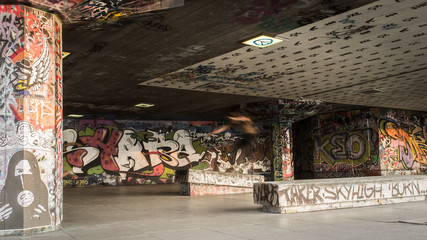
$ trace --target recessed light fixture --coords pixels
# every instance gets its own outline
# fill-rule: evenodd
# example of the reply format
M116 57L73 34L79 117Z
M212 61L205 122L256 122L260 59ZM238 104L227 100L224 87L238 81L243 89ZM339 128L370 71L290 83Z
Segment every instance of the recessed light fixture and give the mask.
M242 43L249 45L262 48L267 47L272 45L283 41L282 39L270 37L268 36L262 35L255 38L248 40Z
M79 118L84 117L84 115L76 114L70 114L66 116L68 117L75 118Z
M146 108L156 106L154 104L144 103L138 103L140 104L136 104L135 107L137 107Z

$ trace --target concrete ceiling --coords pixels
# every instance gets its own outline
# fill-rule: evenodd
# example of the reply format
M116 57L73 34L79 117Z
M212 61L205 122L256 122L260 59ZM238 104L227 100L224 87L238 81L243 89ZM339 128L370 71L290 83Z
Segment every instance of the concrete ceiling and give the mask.
M116 19L141 14L152 11L163 10L171 8L183 6L185 0L1 0L1 4L22 4L50 12L56 13L61 19L64 24L73 24L78 23L86 26L89 23L93 25L93 22L112 22Z
M344 109L350 105L377 106L427 111L426 44L427 17L421 14L426 10L426 2L418 0L383 0L374 2L370 0L260 0L249 1L237 0L185 0L183 6L161 11L120 17L106 21L94 21L84 24L69 24L64 27L63 45L64 51L72 53L64 59L64 114L76 113L91 114L113 114L134 118L211 117L222 117L231 107L244 103L258 102L275 99L290 99L319 100L334 104L336 109ZM277 37L287 40L267 48L246 47L240 42L262 34ZM133 106L140 102L153 103L155 107L142 109Z

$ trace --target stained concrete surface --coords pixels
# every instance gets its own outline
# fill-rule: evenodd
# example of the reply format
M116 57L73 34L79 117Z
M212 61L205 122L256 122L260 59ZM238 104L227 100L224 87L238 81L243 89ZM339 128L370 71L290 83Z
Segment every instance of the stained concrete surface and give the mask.
M213 196L201 196L193 197L179 196L179 184L167 185L75 188L64 188L64 216L63 227L59 231L20 237L1 237L1 239L39 239L48 240L59 239L63 240L74 239L142 239L146 240L171 239L202 239L206 240L213 239L241 240L246 239L402 239L427 239L427 201L359 208L289 214L274 214L262 212L261 206L253 203L252 194L244 194Z

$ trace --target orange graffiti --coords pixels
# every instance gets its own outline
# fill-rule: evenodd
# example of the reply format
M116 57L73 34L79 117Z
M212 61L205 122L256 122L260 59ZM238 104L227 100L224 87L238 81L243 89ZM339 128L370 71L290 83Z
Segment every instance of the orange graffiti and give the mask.
M381 130L384 135L396 140L404 142L403 146L408 146L411 150L413 159L423 164L427 164L427 145L426 141L424 137L427 131L425 126L422 127L415 125L406 129L402 128L393 122L387 122L382 126L384 126Z

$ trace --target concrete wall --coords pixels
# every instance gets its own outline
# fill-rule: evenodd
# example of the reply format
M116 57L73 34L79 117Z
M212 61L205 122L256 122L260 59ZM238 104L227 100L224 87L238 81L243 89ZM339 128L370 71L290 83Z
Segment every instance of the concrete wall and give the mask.
M319 115L294 124L294 157L296 178L330 178L390 175L426 174L427 160L427 148L426 113L398 110L371 108L358 110Z
M216 135L208 134L220 123L205 121L141 121L78 119L68 119L64 120L64 186L83 186L107 184L111 185L128 184L173 183L175 170L196 169L224 172L234 172L248 174L262 174L268 178L271 174L271 156L270 129L261 128L260 136L252 147L239 145L239 140L238 132L228 131L222 134Z

